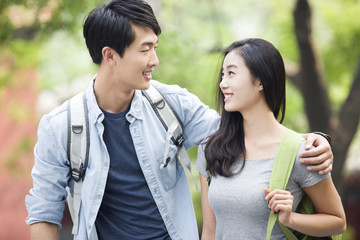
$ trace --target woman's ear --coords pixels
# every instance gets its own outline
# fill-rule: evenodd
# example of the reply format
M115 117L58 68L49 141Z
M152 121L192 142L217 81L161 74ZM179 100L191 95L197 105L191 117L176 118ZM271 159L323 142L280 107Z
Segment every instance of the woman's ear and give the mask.
M263 85L259 79L256 80L256 85L258 86L259 90L259 91L263 91Z

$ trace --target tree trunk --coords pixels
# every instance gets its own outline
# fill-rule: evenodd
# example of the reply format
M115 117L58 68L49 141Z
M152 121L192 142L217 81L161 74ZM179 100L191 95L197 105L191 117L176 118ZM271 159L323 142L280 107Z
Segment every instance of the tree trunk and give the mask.
M333 178L335 185L339 188L342 181L342 173L347 155L351 142L353 139L357 130L359 124L360 114L360 59L359 59L352 86L351 87L350 92L346 100L342 106L339 113L338 122L336 129L333 129L333 138L334 142L333 146L334 162L334 169Z
M293 70L289 72L289 77L301 91L304 99L306 113L311 131L317 130L329 133L333 139L333 147L334 161L332 175L334 183L339 193L342 194L342 173L349 148L359 125L360 113L360 58L355 74L354 80L348 98L343 104L338 115L331 112L330 102L325 85L322 70L318 59L315 52L311 36L311 10L307 0L298 0L294 12L295 32L300 54L300 71L297 73ZM300 78L300 84L298 78Z
M295 28L295 32L300 54L300 64L301 68L300 73L302 81L301 87L302 85L301 91L304 97L305 109L308 118L311 131L320 131L329 132L330 128L330 121L331 113L330 102L328 97L319 62L314 49L311 33L312 32L311 25L311 11L307 0L298 0L296 6L294 13Z

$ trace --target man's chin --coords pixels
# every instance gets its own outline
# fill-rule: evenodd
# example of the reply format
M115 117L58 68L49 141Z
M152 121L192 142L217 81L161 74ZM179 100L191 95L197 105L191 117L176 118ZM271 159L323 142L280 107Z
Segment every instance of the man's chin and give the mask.
M139 86L138 90L147 90L150 86L150 81L148 81L148 82L144 84L141 86Z

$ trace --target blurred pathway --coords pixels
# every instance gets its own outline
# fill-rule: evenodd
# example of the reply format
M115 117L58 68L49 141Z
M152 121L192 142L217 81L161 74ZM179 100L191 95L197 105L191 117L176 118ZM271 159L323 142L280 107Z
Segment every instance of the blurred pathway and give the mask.
M33 148L36 141L36 132L38 121L39 120L36 113L37 89L37 78L35 70L29 69L24 69L15 72L11 77L11 81L4 87L0 87L0 191L1 195L0 200L0 239L24 240L30 239L29 228L25 223L27 215L24 200L25 196L32 185L30 173L33 162ZM14 63L9 60L0 62L0 72L12 67Z

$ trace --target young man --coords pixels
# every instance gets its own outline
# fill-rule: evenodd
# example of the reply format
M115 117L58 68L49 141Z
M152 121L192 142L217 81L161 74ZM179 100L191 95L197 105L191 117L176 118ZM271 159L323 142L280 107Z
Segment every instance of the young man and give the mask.
M164 159L165 139L166 132L149 103L140 90L149 89L152 71L159 63L156 53L158 38L161 30L151 8L146 2L139 0L114 0L92 11L84 23L84 36L92 59L98 66L98 71L86 92L86 98L88 109L90 140L89 160L85 178L82 187L82 195L78 232L74 239L182 239L187 240L198 239L198 232L191 198L185 173L176 155L176 146L171 143L166 159L170 160L167 167L159 168ZM32 173L34 185L26 199L28 214L27 223L31 225L31 239L57 239L67 194L66 186L72 186L73 180L70 175L67 153L67 112L66 103L41 118L38 131L38 141L34 149L35 163ZM162 93L177 113L184 126L185 147L187 149L202 141L216 129L218 122L218 114L206 106L195 96L177 86L169 86L153 80L151 84ZM331 171L332 154L326 140L320 136L310 135L307 143L319 146L303 155L318 157L308 159L312 163L322 163L312 170L322 169L326 172Z

